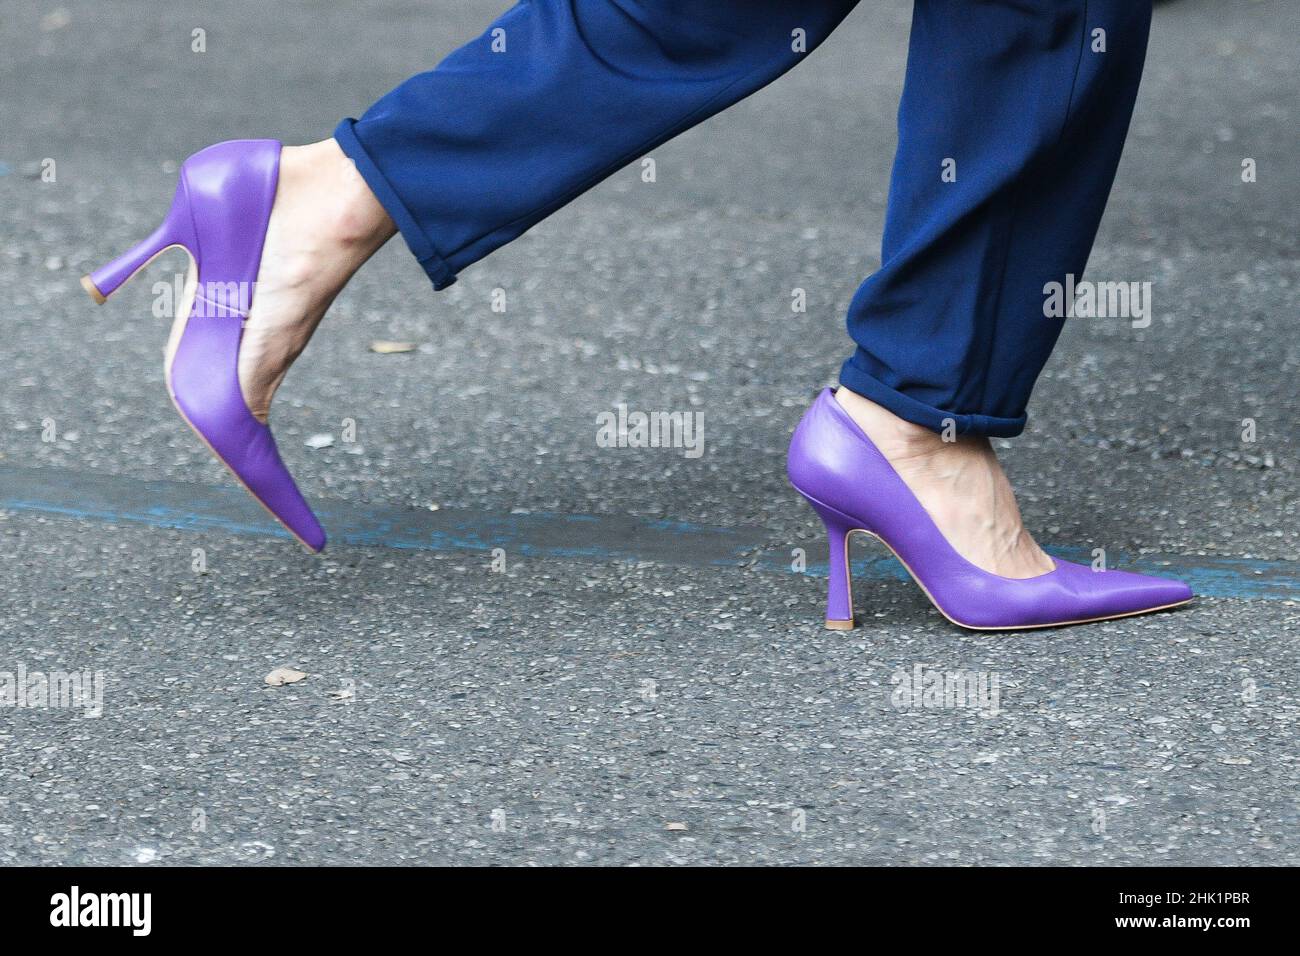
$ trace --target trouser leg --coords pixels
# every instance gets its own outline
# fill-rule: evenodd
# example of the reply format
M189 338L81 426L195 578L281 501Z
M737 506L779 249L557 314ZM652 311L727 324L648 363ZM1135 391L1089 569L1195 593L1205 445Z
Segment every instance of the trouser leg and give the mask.
M841 383L907 419L940 432L950 419L959 433L1010 436L1023 430L1029 394L1060 333L1063 320L1044 316L1044 286L1083 272L1124 144L1142 69L1151 13L1149 0L916 0L880 268L862 284L849 309L848 329L858 348L841 370Z
M344 119L334 135L393 219L438 289L450 284L460 270L506 243L625 164L753 92L794 66L832 31L857 0L523 0L431 71L411 78L378 101L360 120Z

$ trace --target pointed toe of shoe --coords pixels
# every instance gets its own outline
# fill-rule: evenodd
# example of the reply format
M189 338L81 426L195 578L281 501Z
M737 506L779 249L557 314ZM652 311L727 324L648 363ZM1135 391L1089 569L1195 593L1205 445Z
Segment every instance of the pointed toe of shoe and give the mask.
M205 437L234 474L266 509L311 552L318 553L325 547L326 535L319 521L301 493L281 457L269 427L248 415L246 420L237 423L243 427L228 428L218 437L206 432Z
M1078 616L1080 620L1131 615L1164 609L1187 603L1194 597L1191 589L1184 581L1116 570L1094 571L1088 567L1077 565L1073 576L1079 601Z
M1171 604L1184 603L1193 599L1194 593L1190 585L1178 579L1164 579L1158 578L1153 580L1160 582L1157 586L1158 595L1162 601Z
M1117 597L1130 612L1153 610L1182 604L1191 600L1194 596L1191 587L1181 580L1157 577L1129 572L1104 572L1123 576L1123 580L1116 583Z
M284 464L270 428L252 416L236 388L215 397L192 387L189 379L176 375L173 369L172 396L183 418L258 502L311 552L320 552L326 545L325 532Z
M999 578L997 590L988 590L985 598L996 597L996 601L986 600L965 610L965 616L953 618L964 626L991 629L1014 629L1063 626L1142 614L1185 604L1194 597L1190 587L1182 581L1117 570L1095 571L1088 566L1057 560L1057 570L1039 577L1014 581Z
M304 527L295 532L296 535L306 548L313 553L319 553L324 550L327 540L325 533L313 516L313 528Z

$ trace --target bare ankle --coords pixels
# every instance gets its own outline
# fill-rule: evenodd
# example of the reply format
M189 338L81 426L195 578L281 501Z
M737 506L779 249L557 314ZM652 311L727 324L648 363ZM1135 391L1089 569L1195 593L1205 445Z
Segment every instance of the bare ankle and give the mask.
M907 455L928 454L942 447L944 443L940 435L922 426L901 418L882 406L840 385L835 394L836 400L891 461L896 455Z
M1030 577L1050 571L1054 565L1023 528L1012 489L987 438L963 437L948 442L939 434L901 418L881 406L841 386L835 398L872 441L920 501L958 553L984 570L1012 577Z
M315 234L336 246L358 250L368 257L396 233L396 227L350 159L332 138L300 147L287 147L282 151L281 168L282 181L293 192L285 192L292 202L298 198L310 211Z

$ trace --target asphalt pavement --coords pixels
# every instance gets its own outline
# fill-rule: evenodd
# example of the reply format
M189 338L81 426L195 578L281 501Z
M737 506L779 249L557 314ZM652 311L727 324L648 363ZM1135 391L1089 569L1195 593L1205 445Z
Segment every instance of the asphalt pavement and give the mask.
M311 557L271 526L173 413L160 374L168 320L157 313L185 260L168 255L101 309L84 297L77 278L152 230L166 207L181 159L216 140L263 136L308 143L487 26L495 2L7 1L0 26L0 276L7 366L0 388L0 863L931 864L1294 864L1300 860L1297 752L1300 620L1300 193L1296 3L1186 0L1159 6L1132 132L1087 276L1153 283L1153 320L1071 319L1035 395L1025 436L1000 445L1030 527L1056 553L1189 576L1204 596L1177 613L1019 635L973 634L951 627L877 550L861 548L855 632L823 630L820 525L784 480L784 449L800 413L845 357L844 309L877 260L910 10L901 0L862 5L821 49L780 82L656 151L656 182L629 166L437 294L399 241L386 248L346 290L279 394L273 420L286 459L335 541ZM701 414L702 449L603 447L598 417L619 408ZM57 671L81 675L103 694L79 707L6 705L4 690ZM978 694L902 694L932 673ZM282 666L307 676L280 687L264 680ZM409 352L372 352L375 340L411 343ZM806 290L807 312L791 312L794 288Z

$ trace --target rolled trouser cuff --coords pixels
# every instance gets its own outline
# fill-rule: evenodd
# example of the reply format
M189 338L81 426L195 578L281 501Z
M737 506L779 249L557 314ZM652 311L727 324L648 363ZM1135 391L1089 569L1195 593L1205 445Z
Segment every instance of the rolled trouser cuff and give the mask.
M941 434L948 429L959 435L994 437L1015 437L1022 433L1027 421L1027 415L1011 418L969 413L959 413L938 408L915 399L861 370L850 357L841 368L840 382L848 389L885 408L903 419Z

